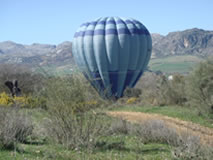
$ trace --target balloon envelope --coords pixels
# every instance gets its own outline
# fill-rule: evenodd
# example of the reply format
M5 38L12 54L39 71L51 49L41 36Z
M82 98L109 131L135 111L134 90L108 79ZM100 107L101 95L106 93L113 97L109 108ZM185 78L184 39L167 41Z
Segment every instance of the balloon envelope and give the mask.
M132 88L136 83L145 70L151 56L152 42L150 34L144 25L138 21L133 19L127 19L115 17L104 17L91 22L83 23L76 32L74 36L72 50L75 61L85 76L98 91L102 96L109 97L113 96L118 98L122 96L123 92L127 86Z

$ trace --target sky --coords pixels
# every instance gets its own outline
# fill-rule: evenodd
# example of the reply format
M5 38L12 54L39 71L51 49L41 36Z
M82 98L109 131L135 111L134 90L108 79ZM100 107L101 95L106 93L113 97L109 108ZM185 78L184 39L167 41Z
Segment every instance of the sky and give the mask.
M115 16L129 18L133 18L143 23L151 33L158 33L163 35L167 35L170 32L194 28L199 28L207 30L213 30L213 0L0 0L0 42L9 40L17 43L28 44L37 43L54 44L58 44L64 41L72 41L75 32L82 23L94 20L101 17Z

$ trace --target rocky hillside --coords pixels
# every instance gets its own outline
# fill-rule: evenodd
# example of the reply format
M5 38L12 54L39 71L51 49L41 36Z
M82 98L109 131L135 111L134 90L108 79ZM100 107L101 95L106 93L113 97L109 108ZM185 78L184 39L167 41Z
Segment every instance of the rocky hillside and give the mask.
M190 55L194 55L204 57L213 55L213 31L208 31L200 29L194 28L193 29L183 30L185 31L172 32L165 36L164 36L157 34L152 34L153 44L153 50L152 57L161 57L171 55L186 55L184 54Z
M41 44L35 43L31 45L26 45L18 44L14 42L10 41L0 42L0 63L19 63L36 65L40 65L53 64L62 63L66 61L72 61L72 56L71 49L72 47L71 42L64 42L58 45Z

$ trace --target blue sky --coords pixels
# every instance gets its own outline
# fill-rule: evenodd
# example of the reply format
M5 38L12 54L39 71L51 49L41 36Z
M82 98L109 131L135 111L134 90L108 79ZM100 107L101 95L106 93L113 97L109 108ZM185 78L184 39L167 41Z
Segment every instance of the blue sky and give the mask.
M159 33L165 35L169 32L183 30L196 27L208 30L213 30L213 0L0 0L0 42L3 41L10 40L19 43L28 44L35 43L58 44L64 41L72 41L74 33L82 23L96 19L96 18L110 16L128 17L136 19L142 22L148 29L152 33Z

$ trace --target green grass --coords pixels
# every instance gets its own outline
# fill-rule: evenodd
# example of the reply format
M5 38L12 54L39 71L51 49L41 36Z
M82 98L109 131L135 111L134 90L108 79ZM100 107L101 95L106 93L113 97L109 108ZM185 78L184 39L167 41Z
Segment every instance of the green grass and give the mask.
M110 160L114 159L121 160L133 160L137 159L152 160L171 159L171 153L169 145L162 144L152 143L144 145L138 141L133 137L121 135L122 136L116 136L106 137L107 143L106 147L102 149L98 149L92 152L89 152L85 150L78 151L74 151L68 150L62 146L58 145L42 144L44 145L27 145L23 144L19 146L25 151L23 153L19 152L11 151L0 151L0 160L25 160L23 159L32 160L36 159L41 160L51 160L49 159L56 160ZM120 143L124 141L124 144Z
M167 116L182 119L180 120L190 121L204 126L213 128L212 122L213 123L212 119L209 118L211 117L203 116L198 116L198 112L195 108L176 106L122 106L124 107L115 108L112 110L125 111L131 111L149 113L155 113Z
M159 70L163 72L170 73L176 72L181 73L185 73L191 71L195 65L195 63L191 62L184 62L172 63L167 62L163 63L155 64L151 65L151 70L155 71L159 71Z
M195 65L203 60L204 59L194 56L187 55L183 56L170 56L162 58L151 59L149 63L149 67L154 71L158 71L159 70L166 73L174 73L172 72L184 73L192 71Z

